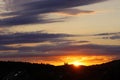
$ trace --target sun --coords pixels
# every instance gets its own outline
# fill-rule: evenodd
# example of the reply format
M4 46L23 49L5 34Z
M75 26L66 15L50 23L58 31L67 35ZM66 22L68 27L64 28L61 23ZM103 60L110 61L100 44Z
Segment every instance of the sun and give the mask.
M73 65L77 67L83 64L79 63L81 62L76 61L72 63Z

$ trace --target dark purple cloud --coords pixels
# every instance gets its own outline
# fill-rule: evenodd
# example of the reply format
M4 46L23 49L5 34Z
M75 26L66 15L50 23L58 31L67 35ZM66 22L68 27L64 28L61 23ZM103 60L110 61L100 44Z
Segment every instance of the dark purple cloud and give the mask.
M94 44L78 45L62 44L58 44L54 45L45 45L33 47L14 47L2 46L1 45L0 50L7 50L5 51L9 50L8 51L12 50L16 50L19 51L13 54L10 54L10 52L6 52L0 55L0 57L8 58L13 57L39 57L44 56L42 57L57 56L73 55L79 55L77 56L85 55L89 56L93 55L94 57L94 55L107 56L119 56L120 58L120 46L114 45L100 45ZM78 52L76 53L69 53L71 52Z
M93 35L95 36L99 36L103 38L101 39L107 39L116 40L120 39L120 32L114 32L112 33L103 33Z
M37 57L41 56L45 57L54 56L73 55L91 55L101 55L116 56L120 57L120 46L118 45L103 45L93 44L89 44L90 41L86 40L82 40L78 41L67 40L66 38L71 37L81 37L77 35L65 34L58 34L46 33L42 31L40 31L38 32L20 33L12 33L6 34L4 33L0 34L0 57L2 58L6 58L27 57ZM118 32L114 33L106 33L96 34L92 36L99 36L101 37L106 36L117 35L120 33ZM36 43L42 43L45 42L49 42L53 44L47 44L32 46L22 46L27 43L27 44ZM17 44L21 46L16 46L13 44ZM74 52L72 53L68 53L70 52ZM74 53L75 52L79 52L78 53ZM82 37L84 36L82 35L81 35ZM15 46L10 46L13 45ZM86 44L83 44L84 43Z
M77 35L63 34L51 34L53 33L49 34L51 33L37 32L30 32L28 33L17 33L5 34L1 34L0 37L0 45L16 44L25 43L38 43L39 41L39 43L47 41L50 42L64 41L64 38L67 37L72 37Z
M101 2L106 1L108 0L38 0L32 1L34 0L29 1L21 0L17 1L19 0L13 0L10 2L8 2L8 4L10 3L14 5L10 6L7 6L11 8L9 9L13 11L14 12L3 14L1 15L4 16L15 16L11 18L8 18L0 20L0 26L9 26L20 25L29 24L42 23L46 23L59 21L59 19L51 20L52 19L48 20L50 19L45 20L47 19L43 19L46 17L42 15L44 14L48 14L49 13L56 12L65 11L63 10L68 9L67 12L68 13L70 9L76 7L86 5L88 5ZM87 10L89 11L85 10L81 10L78 12L94 12L89 10ZM37 17L40 16L42 17Z
M120 32L114 32L112 33L105 33L95 34L95 36L104 36L115 35L119 35L120 33Z
M120 35L112 35L114 36L102 37L102 39L108 39L115 40L120 39Z

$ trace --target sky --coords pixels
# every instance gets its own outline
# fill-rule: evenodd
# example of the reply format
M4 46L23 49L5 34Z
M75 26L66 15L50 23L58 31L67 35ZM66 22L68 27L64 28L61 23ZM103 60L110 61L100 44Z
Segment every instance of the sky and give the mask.
M65 63L73 64L77 62L78 63L82 65L91 65L104 63L113 60L120 59L120 4L120 0L0 0L0 61L18 61L36 63L46 63L56 65L61 65Z

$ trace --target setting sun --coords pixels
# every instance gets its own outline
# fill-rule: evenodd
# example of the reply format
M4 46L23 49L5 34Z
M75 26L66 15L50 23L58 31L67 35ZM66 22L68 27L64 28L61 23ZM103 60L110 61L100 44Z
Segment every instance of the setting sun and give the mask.
M79 63L81 62L75 61L77 62L73 62L72 64L77 67L83 64Z

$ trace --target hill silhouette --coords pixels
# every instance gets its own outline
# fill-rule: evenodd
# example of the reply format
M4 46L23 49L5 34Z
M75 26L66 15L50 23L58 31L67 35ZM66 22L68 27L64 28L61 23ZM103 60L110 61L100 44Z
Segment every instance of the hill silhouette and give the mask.
M117 60L110 62L99 65L87 66L81 66L77 67L77 68L72 65L55 66L47 64L35 64L19 62L0 62L0 80L120 80L120 60Z

